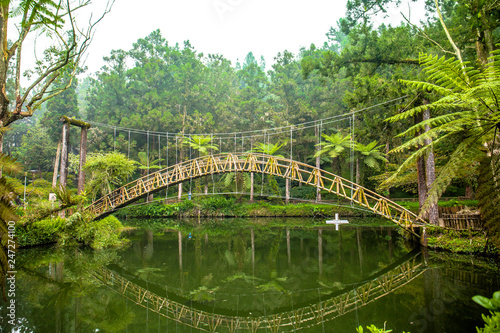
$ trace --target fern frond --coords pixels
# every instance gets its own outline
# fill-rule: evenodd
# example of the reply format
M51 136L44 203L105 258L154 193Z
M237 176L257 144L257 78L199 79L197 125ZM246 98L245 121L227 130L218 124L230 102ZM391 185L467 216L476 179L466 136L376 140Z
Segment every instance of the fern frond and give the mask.
M399 82L405 85L418 90L423 90L431 92L435 92L439 94L446 95L454 94L452 89L448 89L439 85L427 82L419 81L413 81L400 79Z
M388 153L399 153L414 147L425 146L425 140L429 140L432 139L432 145L438 145L442 142L440 141L444 141L456 133L449 133L442 135L438 137L433 135L434 131L432 128L429 132L424 133L420 136L412 139L397 147L396 147ZM431 133L431 135L428 134Z
M466 162L470 161L471 157L477 156L478 150L477 145L475 145L475 138L467 138L459 144L437 176L430 189L428 189L426 201L421 209L421 214L427 212L431 204L437 202L448 186L458 175Z
M386 186L386 184L390 184L391 183L404 172L413 166L414 166L418 158L425 156L426 156L432 147L428 145L421 148L411 154L398 168L388 179L383 182L380 186Z
M430 81L434 81L437 86L441 86L443 89L447 89L453 91L461 91L469 88L471 85L469 74L470 73L474 76L475 69L469 66L462 67L468 64L467 62L462 63L458 59L442 57L434 56L421 53L419 57L420 64Z
M407 119L412 118L416 115L421 113L427 109L438 112L442 110L447 111L451 109L457 109L470 108L470 105L465 103L461 99L454 95L449 95L451 96L446 96L437 101L430 104L421 105L413 108L401 113L395 115L386 119L385 121L393 123Z
M435 132L439 135L440 132L448 132L452 130L457 130L458 128L454 126L455 123L460 126L461 122L456 120L459 119L461 113L456 113L454 114L448 114L429 119L418 123L414 125L405 131L397 135L397 137L407 137L405 136L413 137L422 133L426 130L426 126L431 128L430 132Z

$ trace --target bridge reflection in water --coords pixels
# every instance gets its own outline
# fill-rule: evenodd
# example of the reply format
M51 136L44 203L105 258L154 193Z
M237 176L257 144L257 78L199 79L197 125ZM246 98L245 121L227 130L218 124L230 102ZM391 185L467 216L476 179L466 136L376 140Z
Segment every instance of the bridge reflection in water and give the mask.
M223 331L234 332L241 330L247 330L253 332L264 330L273 332L296 331L312 327L344 315L392 293L424 273L429 268L421 261L421 254L417 253L409 256L400 264L388 270L381 272L378 276L357 285L349 290L317 303L278 313L255 317L247 316L236 316L217 314L214 307L214 312L210 313L156 294L123 277L115 271L104 267L94 272L94 277L110 288L138 305L176 322L202 331L211 332Z

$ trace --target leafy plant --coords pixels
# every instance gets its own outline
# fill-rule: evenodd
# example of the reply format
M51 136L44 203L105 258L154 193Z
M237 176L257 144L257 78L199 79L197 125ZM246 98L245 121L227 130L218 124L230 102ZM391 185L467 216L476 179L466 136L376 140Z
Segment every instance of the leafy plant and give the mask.
M442 97L432 103L418 106L392 117L387 121L396 122L411 118L429 109L435 113L435 117L416 124L399 135L411 138L407 142L396 148L391 152L400 152L413 148L417 148L386 182L391 183L393 179L415 163L417 159L426 155L432 148L453 139L458 143L445 165L439 172L432 186L429 190L427 199L422 211L427 211L428 206L439 198L453 179L457 177L466 164L483 156L499 154L495 150L495 142L498 138L498 131L500 127L500 108L498 103L500 95L500 51L496 50L483 69L478 70L459 60L442 58L421 53L419 60L427 77L426 81L411 81L401 80L405 85L424 91L433 92ZM425 142L432 139L433 145L426 145ZM497 176L497 170L492 170L493 174Z
M473 296L472 300L490 311L490 315L489 316L482 314L482 317L485 323L484 328L476 328L478 333L496 333L500 332L500 291L496 291L491 299L484 296L479 295Z

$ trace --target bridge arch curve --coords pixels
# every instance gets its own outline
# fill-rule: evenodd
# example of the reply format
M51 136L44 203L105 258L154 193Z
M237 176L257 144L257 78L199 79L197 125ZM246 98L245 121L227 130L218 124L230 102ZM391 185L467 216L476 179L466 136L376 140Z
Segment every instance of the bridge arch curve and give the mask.
M89 205L86 210L91 212L99 219L148 195L188 180L214 174L234 172L251 172L272 175L295 181L324 190L346 199L390 220L400 226L411 231L414 225L426 224L426 222L410 211L375 192L334 174L307 164L284 158L264 154L246 153L224 153L222 154L204 156L176 164L137 179L117 189Z

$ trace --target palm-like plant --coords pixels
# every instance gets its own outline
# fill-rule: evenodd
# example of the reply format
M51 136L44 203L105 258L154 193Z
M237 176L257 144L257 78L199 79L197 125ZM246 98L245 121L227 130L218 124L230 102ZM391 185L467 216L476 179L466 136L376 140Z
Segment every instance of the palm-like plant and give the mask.
M324 141L316 145L319 149L314 156L316 157L325 155L329 156L332 160L332 169L334 174L338 174L340 171L340 167L338 162L339 158L344 152L347 149L351 148L353 143L352 142L350 134L344 136L340 133L336 133L330 135L322 134Z
M255 147L251 150L254 152L270 155L277 157L283 158L285 156L281 155L275 155L284 144L275 143L277 144L269 143L257 143Z
M416 124L400 135L412 137L407 142L392 151L399 152L417 147L416 151L412 153L409 157L386 182L391 182L393 178L404 172L408 168L420 157L425 156L433 146L425 144L426 140L432 139L434 145L439 145L449 139L453 138L460 142L455 148L444 167L439 172L432 186L429 190L427 199L422 211L426 211L430 203L435 202L445 190L452 180L459 175L464 163L468 163L479 155L485 158L498 156L495 143L498 139L500 128L500 51L495 51L488 64L483 68L478 70L459 60L441 58L424 54L420 54L420 62L427 77L427 81L401 81L406 85L422 90L433 92L442 97L432 103L419 106L390 118L389 121L394 122L409 118L428 109L437 114L435 117ZM497 169L490 162L493 178L498 179ZM500 196L498 181L496 189L491 195Z
M279 144L279 142L275 144L271 143L256 143L256 146L250 151L282 158L285 156L276 154L279 150L284 144ZM275 193L275 194L279 195L279 189L276 181L272 175L268 175L268 181ZM253 173L251 173L250 188L251 186L251 193L253 193L254 184ZM286 197L289 198L289 189L290 187L287 179L287 190Z
M384 146L382 145L377 146L378 141L374 141L366 145L359 143L355 143L356 161L356 183L359 184L361 183L361 178L362 166L359 164L365 165L370 168L377 170L381 169L380 168L379 162L388 162L388 161L381 150Z
M217 145L212 143L213 141L212 137L210 136L193 135L188 138L184 138L183 142L188 145L193 149L194 149L198 151L200 156L205 156L209 154L210 152L214 151L218 151L218 147Z
M210 153L214 151L218 151L218 145L213 144L213 140L211 136L192 135L188 138L184 138L183 143L187 144L193 149L197 150L200 156L206 156ZM208 177L204 177L205 181L204 190L205 194L208 194Z
M146 152L138 152L138 157L140 165L138 168L141 170L141 175L144 176L148 174L151 169L161 169L160 162L164 160L162 159L155 159L151 155L148 159L148 156Z

